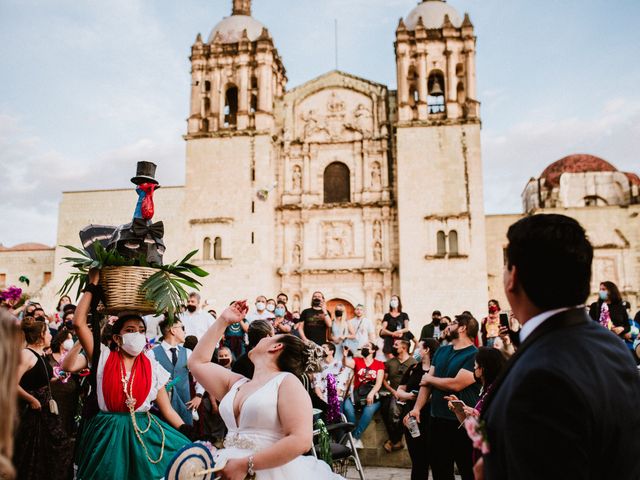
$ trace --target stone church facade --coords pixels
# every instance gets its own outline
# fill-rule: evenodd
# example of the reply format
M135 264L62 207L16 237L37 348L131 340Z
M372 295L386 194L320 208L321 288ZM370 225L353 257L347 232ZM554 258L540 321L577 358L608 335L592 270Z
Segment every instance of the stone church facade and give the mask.
M397 90L335 70L289 90L284 63L267 28L251 16L251 0L233 0L232 13L216 25L205 42L199 34L191 50L191 99L186 135L186 179L184 187L163 187L156 195L156 219L165 220L167 261L193 249L200 249L198 263L210 272L201 293L219 309L235 298L287 292L293 309L306 308L315 289L323 292L328 300L345 302L348 309L361 302L372 319L381 320L392 294L399 294L417 332L435 308L452 315L466 309L483 316L489 296L502 298L500 283L507 226L520 215L484 216L479 103L476 92L476 39L472 22L442 0L423 0L397 25L395 42ZM64 193L59 212L57 248L44 256L56 265L43 265L54 276L39 294L50 298L69 272L60 262L65 253L58 245L78 243L77 232L87 223L120 224L130 220L136 195L132 189ZM607 204L608 209L634 214L622 229L637 227L622 240L625 291L637 301L640 281L640 246L637 197L629 194L623 204ZM615 230L623 220L610 212L595 223L598 230ZM540 212L560 204L531 206L525 199L525 213ZM523 196L535 199L533 182ZM0 248L0 273L5 254ZM589 204L596 212L606 207Z

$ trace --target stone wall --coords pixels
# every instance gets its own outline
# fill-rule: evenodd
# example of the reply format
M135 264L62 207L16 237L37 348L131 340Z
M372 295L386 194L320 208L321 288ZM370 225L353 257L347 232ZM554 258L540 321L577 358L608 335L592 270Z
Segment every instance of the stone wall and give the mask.
M54 248L49 249L33 250L0 250L0 289L13 285L17 286L34 299L41 300L41 290L46 286L45 281L49 282L52 278L54 262ZM26 276L30 281L29 285L19 282L20 276ZM43 306L47 309L50 303L45 303Z

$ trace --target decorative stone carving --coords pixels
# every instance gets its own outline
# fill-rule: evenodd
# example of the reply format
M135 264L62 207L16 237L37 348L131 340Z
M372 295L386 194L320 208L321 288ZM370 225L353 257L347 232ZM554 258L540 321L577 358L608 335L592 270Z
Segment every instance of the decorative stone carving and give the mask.
M616 259L611 256L603 257L595 256L593 263L593 270L592 281L593 283L592 290L597 291L599 283L606 281L610 281L618 285L620 282L616 266Z
M377 190L381 189L382 185L381 166L379 162L375 161L371 164L371 187L373 190Z
M381 223L379 220L375 220L373 224L373 238L376 240L381 240L382 238L382 230Z
M381 293L377 293L375 297L374 306L374 310L376 314L380 314L380 316L383 312L383 308L382 306L383 302L383 298Z
M300 166L298 165L294 165L292 173L292 191L297 192L301 191L302 189L302 171Z
M355 111L354 115L355 119L355 126L357 130L364 134L371 134L373 125L372 116L371 110L364 105L363 104L359 104Z
M300 296L297 294L296 293L293 297L292 304L292 311L295 312L300 312Z
M295 265L300 265L302 260L301 250L301 246L299 244L295 244L293 249L292 256L292 263Z
M374 244L374 249L373 254L375 263L376 262L382 262L382 245L379 241Z
M352 239L353 231L352 226L350 222L324 222L321 227L322 235L321 247L322 249L321 255L325 258L332 258L343 257L352 255L352 247L353 243Z

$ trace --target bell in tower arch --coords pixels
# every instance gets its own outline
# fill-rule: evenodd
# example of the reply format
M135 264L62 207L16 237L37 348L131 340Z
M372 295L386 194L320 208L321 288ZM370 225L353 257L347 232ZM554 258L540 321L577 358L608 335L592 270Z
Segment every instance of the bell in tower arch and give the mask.
M430 96L437 97L444 96L444 91L443 91L439 81L438 76L435 76L430 90L429 93Z

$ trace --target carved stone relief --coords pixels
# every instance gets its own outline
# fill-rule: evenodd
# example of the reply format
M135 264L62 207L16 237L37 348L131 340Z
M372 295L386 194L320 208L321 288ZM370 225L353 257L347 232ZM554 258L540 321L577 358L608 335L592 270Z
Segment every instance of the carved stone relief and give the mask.
M301 191L302 189L302 171L300 166L298 165L294 165L292 173L292 191L297 192Z
M595 256L593 263L592 288L596 291L600 282L606 281L610 281L618 285L622 285L621 279L619 278L616 266L616 260L613 256L603 257L599 257Z
M375 263L376 262L382 262L382 245L379 241L374 244L374 249L373 254Z
M297 294L296 293L293 297L292 304L292 311L295 312L300 312L300 296Z
M375 297L374 306L374 310L376 314L380 314L380 316L383 312L383 308L382 306L383 302L383 298L381 293L377 293Z
M321 255L325 258L330 258L343 257L352 255L353 239L353 229L350 222L343 222L337 221L335 222L324 222L321 227L322 237L321 246L322 250Z
M301 250L301 246L299 244L295 244L293 248L292 257L292 263L295 265L300 265L302 260Z
M382 238L382 232L381 223L379 220L375 220L373 224L373 238L376 240L381 240Z
M381 189L382 185L381 167L380 163L376 161L371 164L371 187L373 190L377 190Z

